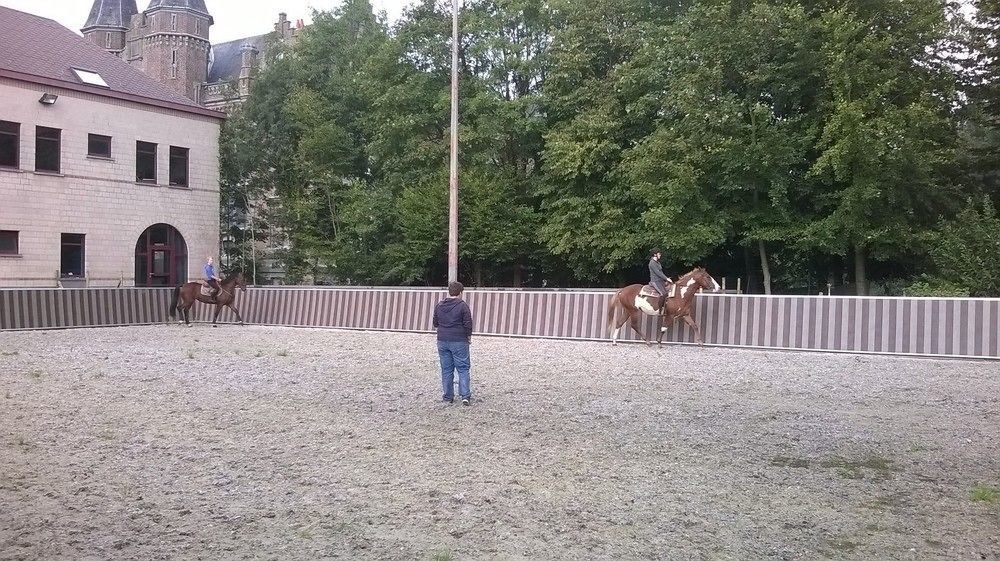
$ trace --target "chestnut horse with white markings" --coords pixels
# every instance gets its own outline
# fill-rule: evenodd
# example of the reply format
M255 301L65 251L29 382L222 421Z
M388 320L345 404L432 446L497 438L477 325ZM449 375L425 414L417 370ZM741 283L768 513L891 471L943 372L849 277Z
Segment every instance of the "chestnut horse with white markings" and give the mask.
M673 294L667 298L661 310L654 309L660 297L643 293L644 285L636 284L628 286L618 291L609 303L608 314L609 336L615 345L624 323L629 322L633 330L650 346L651 342L642 332L639 323L641 315L659 316L657 344L662 345L663 334L666 330L665 320L669 318L672 322L682 318L694 330L697 343L703 344L700 329L691 314L691 305L697 293L702 289L717 292L721 290L721 286L704 269L699 267L678 279L673 286ZM623 312L621 318L616 321L616 314L620 308Z

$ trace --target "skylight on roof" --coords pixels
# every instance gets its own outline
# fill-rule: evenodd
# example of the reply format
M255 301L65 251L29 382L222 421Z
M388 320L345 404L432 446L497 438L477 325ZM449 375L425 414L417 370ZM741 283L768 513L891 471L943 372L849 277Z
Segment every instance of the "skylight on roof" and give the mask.
M79 80L83 83L91 85L110 88L110 87L102 77L98 73L76 68L71 68Z

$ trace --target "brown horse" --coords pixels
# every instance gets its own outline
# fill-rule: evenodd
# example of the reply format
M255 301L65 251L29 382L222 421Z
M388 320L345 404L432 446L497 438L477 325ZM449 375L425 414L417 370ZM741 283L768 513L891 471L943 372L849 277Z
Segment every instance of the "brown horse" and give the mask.
M658 297L640 294L645 285L637 284L628 286L618 291L609 303L608 312L609 335L612 339L612 343L616 344L622 327L627 320L635 332L649 345L651 341L643 335L640 328L639 319L642 314L659 316L658 324L659 332L657 339L658 345L662 345L663 334L666 330L664 323L668 317L673 321L682 318L694 330L697 343L703 344L700 329L691 315L691 305L698 291L702 289L717 292L721 290L721 286L704 269L699 267L678 279L674 286L675 294L667 299L661 310L653 308L658 304ZM622 317L616 322L616 313L620 308L623 312Z
M216 308L213 317L213 326L217 325L217 319L222 308L227 307L235 313L239 324L244 323L238 310L234 305L236 288L246 293L246 286L242 274L232 275L220 283L221 289L215 299L202 295L202 284L195 282L190 282L175 288L172 302L169 311L170 318L174 318L178 309L182 314L184 324L190 327L189 312L196 300L208 304L214 304Z

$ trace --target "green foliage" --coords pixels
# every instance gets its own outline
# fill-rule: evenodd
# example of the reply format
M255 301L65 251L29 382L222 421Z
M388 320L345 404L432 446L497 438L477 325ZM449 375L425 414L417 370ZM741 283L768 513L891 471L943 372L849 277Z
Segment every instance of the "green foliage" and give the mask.
M970 296L969 289L944 279L929 277L923 277L922 279L914 282L904 289L903 295L914 297L966 297Z
M931 234L930 253L938 276L964 288L973 296L1000 296L1000 216L991 202L987 199L980 204L971 202L952 220L942 222L936 232Z
M645 254L653 245L664 248L673 273L696 263L709 264L716 276L760 278L765 269L779 290L809 290L873 276L881 287L901 285L921 273L931 275L908 290L1000 295L995 248L997 242L994 207L984 203L962 210L953 201L998 198L997 35L997 0L978 0L979 19L967 23L955 7L935 0L802 0L468 0L463 11L460 65L460 276L476 284L599 284L642 280ZM279 255L293 282L438 284L446 270L451 17L446 3L420 0L390 29L366 0L349 0L333 12L319 12L295 48L274 48L255 82L251 99L226 125L222 137L223 221L232 262L251 266L262 238L282 249Z

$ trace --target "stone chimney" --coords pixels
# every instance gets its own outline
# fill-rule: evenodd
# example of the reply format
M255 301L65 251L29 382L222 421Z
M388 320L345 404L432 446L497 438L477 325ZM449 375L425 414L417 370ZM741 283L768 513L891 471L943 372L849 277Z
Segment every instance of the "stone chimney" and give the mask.
M288 20L287 13L281 12L283 13L279 13L279 18L274 28L280 39L285 40L292 38L292 22Z

